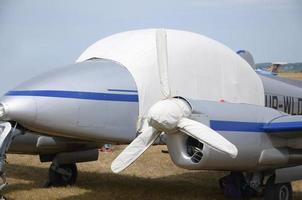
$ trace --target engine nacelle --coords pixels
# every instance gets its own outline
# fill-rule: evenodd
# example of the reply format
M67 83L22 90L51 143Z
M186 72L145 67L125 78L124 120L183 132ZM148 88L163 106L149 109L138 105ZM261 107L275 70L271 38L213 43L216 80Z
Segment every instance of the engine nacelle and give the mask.
M254 152L247 150L244 152L241 151L237 158L232 158L227 155L217 151L193 138L181 133L175 133L166 135L167 139L166 141L172 161L178 166L182 168L194 170L199 170L203 169L208 170L221 170L244 171L265 170L275 168L281 168L289 166L302 165L302 151L299 149L294 149L289 147L254 149ZM271 138L271 140L274 144L279 139L277 138ZM242 146L241 150L245 150ZM250 149L248 145L246 147Z
M266 167L259 165L259 158L261 154L262 149L257 149L257 152L253 152L249 153L249 148L247 151L240 154L235 158L230 157L226 154L219 152L208 146L182 133L176 133L167 135L167 144L170 156L174 164L182 168L193 170L221 170L244 171L252 171L258 169L262 169Z
M210 148L196 140L184 134L180 133L174 133L176 134L172 134L166 135L167 139L167 144L170 156L175 165L176 165L182 168L194 170L205 169L207 168L207 162L209 158L210 160L209 154L211 150Z

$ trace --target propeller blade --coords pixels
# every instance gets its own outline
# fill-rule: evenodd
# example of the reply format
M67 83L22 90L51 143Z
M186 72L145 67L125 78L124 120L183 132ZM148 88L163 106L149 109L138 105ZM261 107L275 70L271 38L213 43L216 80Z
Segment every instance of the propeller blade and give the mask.
M8 122L2 122L4 123L0 123L0 128L3 128L0 134L1 138L0 136L0 147L2 147L4 141L7 136L10 132L12 128L11 124Z
M178 123L179 130L184 133L198 140L199 141L208 145L216 150L227 154L234 158L238 155L238 151L235 145L234 145L218 133L212 129L205 125L196 121L188 119L189 118L182 118Z
M168 61L167 42L167 35L165 30L163 29L158 29L156 32L156 43L157 53L157 57L159 72L160 83L161 87L161 91L163 95L165 98L169 98L171 95L169 84L168 69Z
M135 160L139 158L139 156L143 154L147 149L149 147L153 144L155 140L159 137L161 132L160 132L153 128L149 126L148 126L143 129L141 134L136 137L111 164L111 169L114 173L118 173L122 171L132 164Z

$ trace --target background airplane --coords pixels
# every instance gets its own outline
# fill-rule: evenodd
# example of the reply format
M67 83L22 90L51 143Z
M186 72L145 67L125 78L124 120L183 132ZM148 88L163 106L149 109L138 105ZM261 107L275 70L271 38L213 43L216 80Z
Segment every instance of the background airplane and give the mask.
M245 182L254 193L265 192L266 199L282 195L280 199L291 199L291 188L289 182L301 178L300 167L296 167L301 163L300 144L301 116L290 116L284 112L294 115L302 113L301 87L256 74L246 61L226 47L208 38L188 32L173 30L160 30L148 29L117 34L99 41L86 50L79 58L77 63L37 77L8 92L1 100L0 113L2 132L0 137L1 155L1 172L4 179L4 165L6 151L33 154L38 154L42 162L51 162L49 181L51 185L59 185L74 184L77 172L75 163L96 160L98 156L98 148L101 144L109 142L128 143L133 141L113 163L112 168L114 172L118 172L129 166L135 160L151 145L161 132L165 132L167 136L167 145L173 162L178 166L189 169L206 169L244 172ZM232 195L226 191L234 183L228 183L223 179L223 187L227 195ZM242 177L242 173L236 174L235 179Z

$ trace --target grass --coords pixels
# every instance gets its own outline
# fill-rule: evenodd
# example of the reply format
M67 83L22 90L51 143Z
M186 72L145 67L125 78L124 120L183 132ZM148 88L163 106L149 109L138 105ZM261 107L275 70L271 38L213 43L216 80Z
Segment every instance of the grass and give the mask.
M175 166L172 162L168 154L161 153L161 150L167 148L164 146L153 146L144 154L139 159L139 160L119 175L113 174L110 170L110 165L113 159L120 153L124 146L115 146L113 153L100 153L99 161L78 164L79 173L76 185L71 187L53 188L42 188L47 178L49 163L39 163L38 156L20 155L8 155L7 175L9 185L4 190L4 195L11 200L53 200L57 199L64 200L91 200L95 199L110 200L114 199L125 200L131 199L158 200L167 199L214 200L224 200L223 196L217 185L218 179L224 175L224 172L202 171L191 171L182 169ZM294 194L294 199L302 199L302 181L293 182ZM280 76L302 79L302 73L281 73Z
M281 72L283 73L279 73L278 76L280 76L286 78L298 80L302 80L302 73L295 73Z
M8 155L8 160L7 171L9 186L4 190L4 195L10 199L29 199L33 200L38 199L61 199L65 200L78 199L122 199L194 199L223 199L222 194L217 186L218 177L225 175L221 172L195 171L185 170L177 167L172 163L168 154L161 153L161 149L166 149L166 146L153 146L134 164L119 175L113 174L110 170L110 165L113 159L120 153L124 146L115 146L113 153L100 153L99 161L86 163L78 164L79 172L78 180L75 186L62 188L42 188L41 186L45 183L47 176L49 163L40 163L37 156L19 155Z
M223 172L203 171L191 171L182 169L175 166L172 162L168 154L161 153L161 149L166 149L166 146L153 146L144 154L139 159L139 160L119 175L113 174L110 170L110 165L113 159L120 153L124 146L115 146L113 153L100 153L99 161L78 164L79 171L78 180L75 186L58 188L42 188L47 178L49 163L40 163L37 156L21 155L8 155L7 173L9 186L4 190L4 194L8 199L21 200L53 200L57 199L66 200L86 200L101 199L105 200L120 199L118 200L139 199L153 200L162 199L175 199L224 200L222 192L218 189L217 180L225 174ZM293 183L296 199L302 199L302 181Z

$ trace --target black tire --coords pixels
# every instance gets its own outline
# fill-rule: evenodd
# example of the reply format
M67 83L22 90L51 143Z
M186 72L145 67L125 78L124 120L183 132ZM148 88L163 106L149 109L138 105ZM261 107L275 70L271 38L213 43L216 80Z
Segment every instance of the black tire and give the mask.
M76 181L78 172L77 173L77 168L76 164L68 164L56 166L53 164L52 163L49 169L49 185L54 187L63 186L74 185ZM67 174L65 174L58 172L59 171L54 169L59 168L65 172L67 172Z
M278 184L268 184L266 187L264 196L264 200L292 200L292 187L290 183L282 183Z

